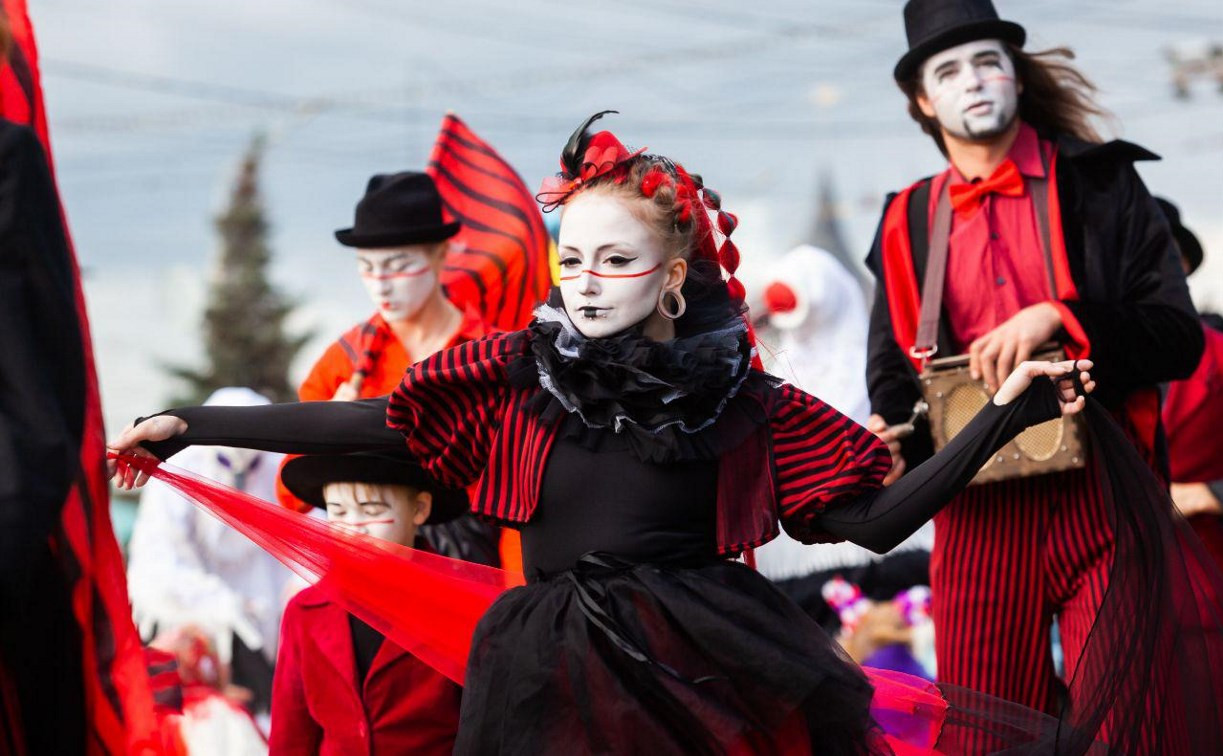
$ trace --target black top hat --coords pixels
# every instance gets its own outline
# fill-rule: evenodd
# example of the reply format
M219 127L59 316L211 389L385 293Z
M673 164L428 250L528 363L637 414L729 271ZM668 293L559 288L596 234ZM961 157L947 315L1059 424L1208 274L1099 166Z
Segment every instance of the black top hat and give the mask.
M432 178L426 174L417 172L403 172L394 174L378 174L369 180L365 194L356 206L354 227L335 231L335 236L340 243L347 246L369 248L436 242L452 237L460 230L460 222L443 223L441 197Z
M419 463L405 452L384 451L325 455L309 455L291 458L281 470L281 479L286 488L296 497L317 508L325 508L323 489L327 484L345 482L400 485L432 493L433 498L428 525L451 520L467 511L469 507L469 500L464 490L443 486L426 473Z
M1180 253L1188 265L1188 274L1193 272L1202 264L1204 257L1204 250L1195 234L1181 223L1179 209L1169 201L1160 197L1155 197L1157 202L1167 219L1179 248Z
M894 80L901 82L911 77L927 58L946 49L975 40L999 39L1022 47L1027 36L1024 28L1017 23L1001 20L990 0L909 0L904 7L904 18L909 50L899 61L894 70Z

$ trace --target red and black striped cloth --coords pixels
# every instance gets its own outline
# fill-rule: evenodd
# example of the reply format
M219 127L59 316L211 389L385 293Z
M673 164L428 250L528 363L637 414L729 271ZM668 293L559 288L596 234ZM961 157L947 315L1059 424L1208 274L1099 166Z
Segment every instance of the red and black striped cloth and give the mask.
M431 474L453 486L477 485L472 508L489 517L512 522L528 522L538 502L545 463L560 424L549 424L527 408L540 387L522 388L511 385L506 374L510 361L527 352L526 332L491 335L436 354L413 366L389 400L388 425L404 433L415 456L424 461ZM819 530L817 514L842 497L851 498L879 487L892 462L886 448L871 434L823 402L785 384L758 398L770 419L733 451L723 456L719 465L717 530L719 553L731 554L760 545L777 535L779 517L790 531L813 541L831 539Z
M447 258L441 278L449 299L460 307L475 307L491 327L508 331L526 326L536 305L545 299L552 280L548 262L549 238L535 198L511 166L454 114L446 114L427 169L437 184L447 221L459 221L463 225Z

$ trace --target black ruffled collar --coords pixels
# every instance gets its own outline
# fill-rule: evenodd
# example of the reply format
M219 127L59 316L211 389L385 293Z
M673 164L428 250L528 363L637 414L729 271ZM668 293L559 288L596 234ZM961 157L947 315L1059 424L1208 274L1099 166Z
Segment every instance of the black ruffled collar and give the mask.
M530 347L511 369L511 380L519 385L538 385L541 389L531 407L553 421L567 414L564 433L588 448L599 448L611 433L626 439L639 458L658 463L689 459L713 459L733 446L765 420L760 403L749 398L776 380L751 368L753 353L744 320L736 313L711 328L663 342L647 339L639 326L607 338L589 339L579 333L562 308L554 305L542 305L528 328Z

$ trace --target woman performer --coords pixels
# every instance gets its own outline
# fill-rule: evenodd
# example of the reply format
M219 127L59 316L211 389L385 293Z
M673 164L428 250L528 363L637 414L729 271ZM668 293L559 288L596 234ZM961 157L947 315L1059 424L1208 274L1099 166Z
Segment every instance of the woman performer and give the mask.
M472 510L521 530L529 584L503 593L477 627L467 667L457 753L875 752L888 750L869 710L873 687L798 606L734 557L777 536L779 519L790 534L805 542L847 539L881 552L901 542L963 488L993 452L1024 427L1085 408L1074 382L1091 391L1090 362L1024 363L1005 381L990 404L940 453L885 490L880 483L892 464L888 450L872 434L817 399L752 368L754 347L743 314L743 289L734 276L739 254L728 238L736 222L702 180L667 158L627 150L612 133L587 131L601 113L582 123L562 152L562 174L546 182L540 198L550 209L565 204L559 239L561 285L527 330L488 337L445 350L413 366L390 399L280 405L269 408L187 408L138 422L111 445L117 451L169 455L189 444L245 445L294 453L353 451L406 444L433 476L453 486L478 482ZM115 476L123 487L142 484L145 475L123 465Z

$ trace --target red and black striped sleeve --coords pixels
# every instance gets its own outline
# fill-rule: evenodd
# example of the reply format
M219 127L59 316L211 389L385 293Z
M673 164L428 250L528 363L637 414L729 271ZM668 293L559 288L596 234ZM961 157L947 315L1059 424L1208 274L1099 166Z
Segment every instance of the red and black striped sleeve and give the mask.
M779 517L787 532L800 540L808 542L839 540L822 531L817 522L818 515L841 500L851 500L864 493L881 487L883 478L891 468L891 457L885 445L867 430L814 396L787 384L777 388L770 421Z
M502 410L511 390L507 382L506 366L511 358L520 354L527 343L523 332L496 334L464 343L439 352L409 368L401 384L390 396L387 413L387 426L403 434L410 450L434 478L453 486L466 486L478 479L486 465L490 447L501 422Z

